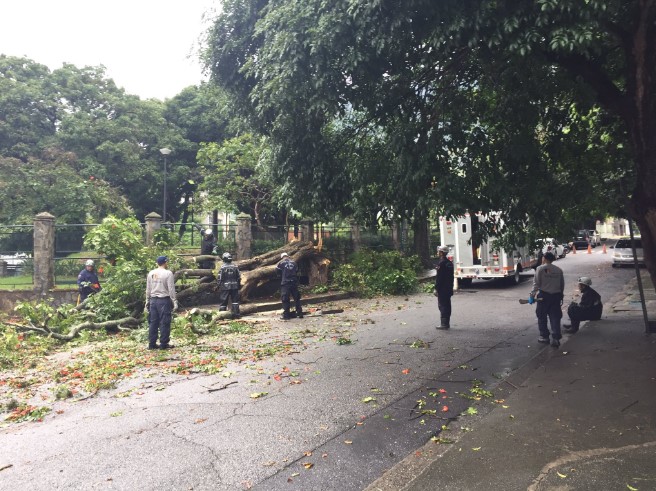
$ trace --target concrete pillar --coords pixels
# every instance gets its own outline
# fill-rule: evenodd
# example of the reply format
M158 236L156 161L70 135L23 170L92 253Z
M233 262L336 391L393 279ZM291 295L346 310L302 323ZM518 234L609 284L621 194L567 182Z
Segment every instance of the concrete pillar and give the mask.
M400 251L401 249L401 232L399 222L395 221L393 221L391 225L392 238L393 246L396 251Z
M146 224L146 245L150 246L154 244L154 240L155 234L161 227L162 221L162 217L158 214L154 212L150 212L145 218Z
M299 238L303 241L314 241L314 224L312 220L306 219L301 221L300 232L301 237Z
M241 213L236 216L237 223L236 246L237 250L236 255L237 260L247 259L251 258L252 252L251 245L252 241L251 218L249 214Z
M47 212L41 212L34 219L34 243L33 260L34 264L33 281L33 290L37 293L45 295L54 288L55 231L55 217Z
M359 224L354 221L350 221L351 241L352 252L356 252L360 250L362 245L361 236L361 228Z

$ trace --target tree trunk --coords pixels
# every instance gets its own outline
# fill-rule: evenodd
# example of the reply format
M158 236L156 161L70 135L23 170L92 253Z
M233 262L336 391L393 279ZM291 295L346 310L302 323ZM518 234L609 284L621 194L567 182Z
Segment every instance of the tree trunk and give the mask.
M414 235L414 246L415 252L418 256L422 264L425 268L430 268L432 264L430 257L428 227L428 220L424 211L416 211L412 223Z
M312 242L305 242L296 241L287 244L283 247L249 259L234 262L239 267L241 274L241 285L240 293L241 301L246 301L256 289L272 281L277 281L277 271L276 267L281 258L281 253L286 252L295 262L300 263L310 261L324 267L326 259L314 246ZM178 280L181 276L192 277L200 277L201 280L184 287L177 295L180 305L187 307L196 305L209 294L215 294L218 290L218 286L214 278L214 271L206 269L183 269L175 272L174 278ZM194 258L195 261L201 261L210 256L199 256Z

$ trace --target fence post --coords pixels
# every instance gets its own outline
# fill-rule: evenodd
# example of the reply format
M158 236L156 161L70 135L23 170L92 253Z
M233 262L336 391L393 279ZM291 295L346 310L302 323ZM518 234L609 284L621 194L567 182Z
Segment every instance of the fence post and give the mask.
M6 261L2 260L0 260L0 277L4 277L8 276L8 264Z
M237 260L250 259L252 252L251 245L252 241L251 218L249 214L241 213L236 216L237 224L236 244L237 254Z
M350 223L351 240L351 244L353 252L360 251L362 242L361 239L361 229L359 224L352 220L348 222Z
M305 220L301 220L301 241L314 241L314 224L312 220L308 219L303 219Z
M149 246L154 244L154 237L156 232L161 228L162 218L160 215L154 212L150 212L145 218L146 224L146 232L145 243Z
M35 216L34 221L34 240L33 263L34 268L33 277L33 290L37 293L44 295L54 288L55 227L54 227L55 217L47 212L42 212Z

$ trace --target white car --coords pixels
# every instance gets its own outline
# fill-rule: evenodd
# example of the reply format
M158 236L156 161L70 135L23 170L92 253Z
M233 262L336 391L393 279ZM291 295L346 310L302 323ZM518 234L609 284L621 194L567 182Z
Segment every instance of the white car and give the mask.
M621 237L612 248L612 266L616 267L624 265L632 265L636 262L634 260L632 246L630 237ZM634 237L636 250L636 257L638 264L644 264L644 255L640 236Z
M544 245L542 249L542 254L549 252L553 253L557 258L565 258L565 247L556 240L552 238L547 238L543 240Z

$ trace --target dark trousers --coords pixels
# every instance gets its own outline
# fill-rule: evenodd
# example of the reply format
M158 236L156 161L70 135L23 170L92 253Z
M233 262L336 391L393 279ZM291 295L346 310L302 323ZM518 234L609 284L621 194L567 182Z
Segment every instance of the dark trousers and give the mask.
M283 310L283 316L287 317L290 316L290 297L293 297L295 301L295 307L297 316L302 314L301 300L300 295L297 283L291 284L285 284L281 285L281 298Z
M576 332L579 328L580 322L586 320L599 320L601 317L602 309L601 305L589 307L582 307L576 304L570 304L568 308L568 315L571 321L571 329Z
M170 334L173 303L169 297L153 297L150 299L149 320L149 347L154 348L157 342L159 332L160 345L164 347L168 346L170 339Z
M552 294L545 292L539 292L537 298L542 300L537 300L536 313L540 335L545 338L549 338L550 334L547 323L549 321L551 328L551 336L556 340L562 339L560 321L562 317L561 302L562 298L562 294Z
M233 305L236 304L238 305L240 301L239 289L228 289L226 290L220 290L219 292L220 310L223 311L227 310L228 301L231 299Z
M451 293L445 294L440 294L439 292L437 297L438 303L438 308L440 312L440 316L449 320L452 312L451 299Z

